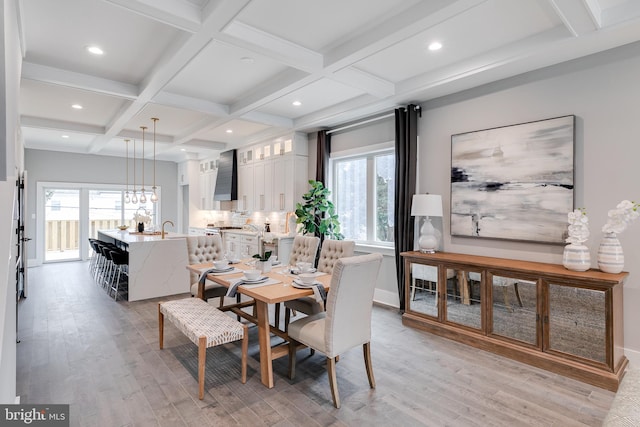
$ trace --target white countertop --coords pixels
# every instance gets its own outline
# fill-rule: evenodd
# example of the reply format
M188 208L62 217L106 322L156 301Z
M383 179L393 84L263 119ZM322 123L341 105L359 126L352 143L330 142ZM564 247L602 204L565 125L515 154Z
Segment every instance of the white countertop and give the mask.
M154 242L163 241L161 234L150 234L142 233L144 234L132 233L127 230L122 231L120 230L99 230L99 232L120 241L128 244L133 243ZM187 235L173 232L165 232L165 240L168 241L176 239L183 239L187 237Z

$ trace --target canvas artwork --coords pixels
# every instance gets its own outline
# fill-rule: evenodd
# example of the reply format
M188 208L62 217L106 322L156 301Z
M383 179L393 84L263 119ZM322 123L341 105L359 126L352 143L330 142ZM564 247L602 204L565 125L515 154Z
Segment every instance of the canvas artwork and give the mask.
M451 202L451 235L553 243L563 243L567 228L567 213L573 210L574 180L574 143L575 116L574 115L503 127L452 135Z

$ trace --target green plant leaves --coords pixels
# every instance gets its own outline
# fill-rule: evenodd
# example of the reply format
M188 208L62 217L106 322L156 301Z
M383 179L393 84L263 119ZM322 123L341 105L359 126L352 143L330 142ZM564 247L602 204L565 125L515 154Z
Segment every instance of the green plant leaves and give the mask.
M320 181L309 180L310 190L302 196L305 203L297 203L295 213L297 217L297 223L302 224L304 233L315 235L319 237L325 236L333 239L340 240L345 237L340 233L340 226L338 216L335 212L335 207L329 198L330 192Z

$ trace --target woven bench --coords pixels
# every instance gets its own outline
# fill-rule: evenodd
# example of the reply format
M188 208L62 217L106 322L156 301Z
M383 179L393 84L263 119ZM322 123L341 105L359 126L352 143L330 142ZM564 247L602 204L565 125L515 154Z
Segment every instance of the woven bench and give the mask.
M198 346L198 368L199 400L204 398L204 387L206 352L207 348L235 341L242 340L241 378L243 385L246 381L246 375L248 344L248 327L226 315L221 311L198 298L186 298L184 299L162 302L158 304L159 326L159 348L163 349L164 321L165 316L172 323L193 342Z

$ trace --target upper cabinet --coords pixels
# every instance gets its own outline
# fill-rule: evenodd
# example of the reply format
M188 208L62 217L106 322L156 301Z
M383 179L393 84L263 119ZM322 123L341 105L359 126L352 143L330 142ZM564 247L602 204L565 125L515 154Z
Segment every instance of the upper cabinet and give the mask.
M294 211L296 202L302 201L302 195L307 191L308 173L308 144L307 135L303 133L295 133L289 137L253 145L239 150L238 185L238 209L249 211Z
M218 159L207 159L199 163L199 208L203 210L219 210L219 202L215 201L213 197L214 195L216 181L217 177Z

